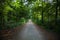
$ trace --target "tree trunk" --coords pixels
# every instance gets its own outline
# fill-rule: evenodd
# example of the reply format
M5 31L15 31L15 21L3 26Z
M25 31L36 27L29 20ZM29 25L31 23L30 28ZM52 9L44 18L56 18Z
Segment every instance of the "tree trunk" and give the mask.
M43 0L42 2L42 24L43 22Z
M58 12L58 0L56 0L56 9L55 20L55 24L57 24Z

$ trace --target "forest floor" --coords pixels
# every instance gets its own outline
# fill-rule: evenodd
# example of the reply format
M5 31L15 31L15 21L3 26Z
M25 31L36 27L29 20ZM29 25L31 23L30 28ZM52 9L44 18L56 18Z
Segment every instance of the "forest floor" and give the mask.
M32 21L27 22L26 24L24 24L22 28L19 27L19 28L16 29L16 31L13 33L13 35L11 36L10 37L9 36L7 38L5 36L6 40L60 40L58 39L58 35L54 33L48 32L45 30L41 28L32 22ZM3 40L5 40L4 38ZM8 32L8 33L10 33ZM7 35L7 34L6 34ZM9 37L9 38L8 38Z

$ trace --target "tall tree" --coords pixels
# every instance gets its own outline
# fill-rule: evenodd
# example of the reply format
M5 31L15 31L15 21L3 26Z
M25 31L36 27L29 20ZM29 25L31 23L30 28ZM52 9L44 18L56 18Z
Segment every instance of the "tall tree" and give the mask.
M56 9L55 20L56 25L57 24L58 12L58 0L56 0Z
M42 24L43 22L43 15L44 17L43 12L43 0L42 3Z

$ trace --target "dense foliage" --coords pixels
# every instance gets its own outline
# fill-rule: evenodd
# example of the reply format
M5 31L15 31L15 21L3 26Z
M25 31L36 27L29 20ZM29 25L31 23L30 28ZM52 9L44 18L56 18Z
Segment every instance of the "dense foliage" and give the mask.
M1 23L0 28L2 29L13 28L17 26L27 22L28 19L32 19L33 21L34 22L41 26L42 24L42 27L46 29L51 31L60 32L60 7L59 3L60 5L60 0L1 0L3 1L0 0L0 25Z
M0 29L8 29L6 28L10 29L8 28L13 28L24 23L25 23L28 18L28 16L27 16L29 12L29 11L28 7L24 5L22 1L16 0L4 0L0 1L0 11L1 17L0 15L1 20L0 18L0 25L1 23Z
M60 32L60 24L59 26L60 22L60 7L59 3L60 1L58 0L50 0L52 1L49 0L45 1L47 0L41 1L43 0L36 0L38 1L34 2L34 4L32 8L33 12L32 18L34 22L41 26L42 24L43 28L44 28L48 30L49 31Z

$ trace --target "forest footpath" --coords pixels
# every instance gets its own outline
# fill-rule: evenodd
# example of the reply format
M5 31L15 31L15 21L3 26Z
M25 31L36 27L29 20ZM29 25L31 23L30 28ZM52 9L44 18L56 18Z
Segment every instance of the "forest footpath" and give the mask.
M4 31L2 32L4 33L3 37L1 35L2 38L0 39L7 40L59 40L58 37L58 36L59 35L48 32L45 30L41 28L35 24L31 21L28 22L21 27L23 28L19 27L16 27L18 28L8 31L10 30L6 31L5 30L5 34Z

